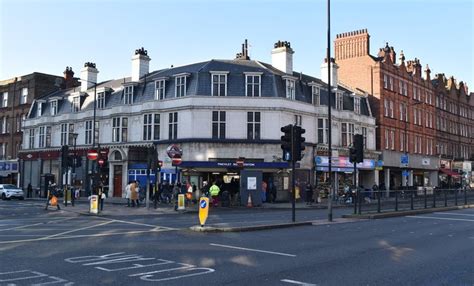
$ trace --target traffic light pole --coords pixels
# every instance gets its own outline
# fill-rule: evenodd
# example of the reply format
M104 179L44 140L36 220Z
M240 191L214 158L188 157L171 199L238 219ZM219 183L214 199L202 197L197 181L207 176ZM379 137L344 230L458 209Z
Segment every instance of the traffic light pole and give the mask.
M296 125L292 125L291 128L291 152L292 172L292 196L291 200L292 204L292 222L295 222L295 212L296 184L296 179L295 166L296 162L295 153L296 144L295 139L295 129Z

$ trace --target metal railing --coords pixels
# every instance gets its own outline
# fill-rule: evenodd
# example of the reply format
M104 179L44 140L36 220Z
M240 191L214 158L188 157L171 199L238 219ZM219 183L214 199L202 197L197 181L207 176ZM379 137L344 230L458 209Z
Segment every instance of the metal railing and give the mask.
M354 214L364 214L411 210L435 208L456 206L474 204L474 190L458 189L430 189L425 188L417 190L363 191L359 190L354 193Z

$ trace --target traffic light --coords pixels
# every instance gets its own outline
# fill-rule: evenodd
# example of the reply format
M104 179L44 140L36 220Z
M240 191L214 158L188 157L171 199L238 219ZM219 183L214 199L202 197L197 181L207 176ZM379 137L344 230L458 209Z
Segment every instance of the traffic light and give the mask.
M291 161L292 159L292 149L293 129L293 125L289 124L281 128L281 132L285 133L283 134L285 135L281 136L281 140L282 144L281 143L281 148L283 151L283 155L282 157L284 161Z
M68 145L63 145L61 149L61 164L62 168L68 168L69 160L69 149Z
M355 161L356 163L360 163L363 162L364 158L364 148L363 135L359 134L355 134L357 135L354 135L354 144L353 144L355 151Z
M304 146L305 139L302 135L305 133L305 129L299 126L294 126L294 154L293 156L295 161L299 161L302 159L303 155L302 153L305 149L305 144Z
M156 170L156 169L161 170L160 164L158 158L158 152L155 146L152 146L147 149L148 155L148 163L151 169Z
M353 146L349 148L349 161L352 163L357 163L357 150Z

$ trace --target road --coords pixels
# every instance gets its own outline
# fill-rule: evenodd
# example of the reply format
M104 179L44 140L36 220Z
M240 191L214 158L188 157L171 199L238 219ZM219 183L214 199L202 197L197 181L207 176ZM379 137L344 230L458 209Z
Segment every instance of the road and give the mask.
M377 220L355 221L329 224L320 222L316 225L254 232L230 233L199 233L190 231L187 225L192 225L195 214L151 216L111 216L104 218L84 216L68 211L44 211L39 204L30 202L0 201L0 285L146 285L150 284L167 285L474 285L474 269L472 256L474 249L474 209ZM248 212L244 210L218 214L221 223L234 223L254 219L272 221L272 217L289 216L288 211L254 210ZM324 210L297 212L298 216L304 216L308 219L327 216Z

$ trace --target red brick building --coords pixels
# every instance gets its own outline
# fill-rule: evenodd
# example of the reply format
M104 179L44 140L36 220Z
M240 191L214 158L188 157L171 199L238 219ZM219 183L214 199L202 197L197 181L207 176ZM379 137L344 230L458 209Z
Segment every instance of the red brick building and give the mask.
M386 44L375 56L370 54L370 37L366 29L336 35L334 45L336 62L339 66L339 79L345 84L368 92L372 110L376 117L377 131L377 148L381 151L384 168L379 181L384 183L387 188L397 188L401 186L438 186L438 178L439 158L436 152L436 106L435 91L430 76L430 70L427 65L422 77L422 67L418 59L406 60L402 50L398 58L394 48Z
M16 183L18 168L12 171L10 166L18 166L18 151L20 150L22 142L22 124L27 115L34 100L61 88L78 84L78 80L73 78L74 72L69 67L64 73L64 77L40 73L34 73L0 81L0 183ZM6 168L1 166L9 166Z
M462 81L457 84L454 77L446 78L444 74L437 74L432 81L435 90L436 98L435 102L437 118L436 119L437 141L436 150L440 157L440 179L443 186L450 186L461 183L461 175L457 175L456 173L464 174L464 183L468 183L472 182L472 161L474 161L474 104L473 93L469 94L467 87Z

